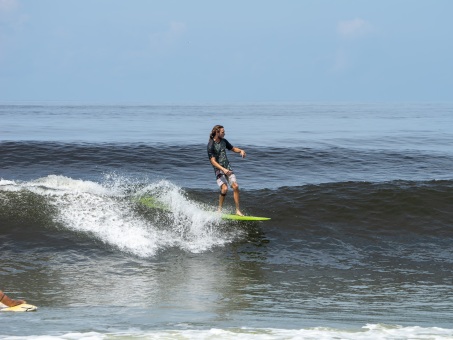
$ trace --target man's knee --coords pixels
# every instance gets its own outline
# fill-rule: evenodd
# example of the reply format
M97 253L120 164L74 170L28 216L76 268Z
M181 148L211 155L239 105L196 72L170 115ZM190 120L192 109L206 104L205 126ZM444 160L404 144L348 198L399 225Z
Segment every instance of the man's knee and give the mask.
M224 196L227 194L228 190L228 186L224 184L224 186L223 184L220 189L220 193L223 197Z
M235 182L233 183L231 184L233 185L231 185L234 191L240 190L239 189L239 185Z

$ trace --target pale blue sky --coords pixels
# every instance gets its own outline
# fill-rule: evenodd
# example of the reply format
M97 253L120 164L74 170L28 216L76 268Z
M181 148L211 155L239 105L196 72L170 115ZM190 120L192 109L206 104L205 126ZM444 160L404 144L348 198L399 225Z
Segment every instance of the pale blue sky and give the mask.
M220 1L206 0L0 0L0 102L19 101L147 102L153 103L289 101L451 101L453 89L453 0L447 0L239 0Z

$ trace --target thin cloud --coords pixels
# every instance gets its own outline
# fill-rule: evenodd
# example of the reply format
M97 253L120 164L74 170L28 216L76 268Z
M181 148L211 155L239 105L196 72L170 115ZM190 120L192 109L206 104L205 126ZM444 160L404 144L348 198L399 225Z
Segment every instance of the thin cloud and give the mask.
M18 8L19 6L19 2L16 0L0 0L0 13L6 13L11 12Z
M366 21L357 17L356 19L348 20L344 21L340 21L337 26L337 32L342 38L349 39L361 37L365 35L370 31L371 25Z
M169 28L165 31L152 34L150 38L151 44L154 49L160 50L164 50L170 46L171 46L177 41L185 34L186 30L186 23L173 21L169 23Z

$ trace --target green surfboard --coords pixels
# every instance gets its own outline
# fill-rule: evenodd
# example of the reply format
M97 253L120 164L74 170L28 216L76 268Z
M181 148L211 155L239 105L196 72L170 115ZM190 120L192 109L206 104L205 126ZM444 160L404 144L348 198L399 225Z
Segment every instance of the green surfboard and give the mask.
M269 220L272 218L267 217L249 216L243 216L232 214L221 214L221 218L226 220L230 220L249 221L262 221Z
M234 214L220 214L220 217L225 220L249 221L264 221L272 219L268 217L250 216L242 216ZM140 203L146 206L151 208L164 210L169 211L169 208L159 201L153 197L149 196L145 196L147 197L142 197L137 201Z

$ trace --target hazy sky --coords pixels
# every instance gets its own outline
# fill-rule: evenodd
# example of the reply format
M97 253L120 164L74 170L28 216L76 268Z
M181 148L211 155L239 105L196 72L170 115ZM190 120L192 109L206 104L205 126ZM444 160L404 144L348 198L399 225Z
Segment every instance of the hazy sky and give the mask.
M453 0L232 0L226 1L202 0L0 0L0 102L17 101L63 101L177 103L267 101L453 101Z

